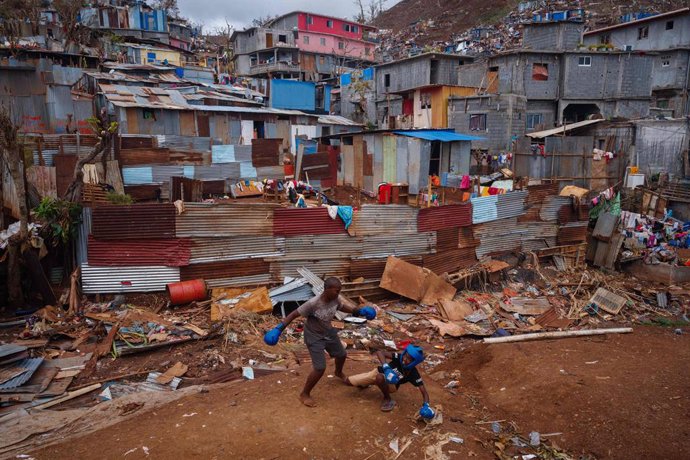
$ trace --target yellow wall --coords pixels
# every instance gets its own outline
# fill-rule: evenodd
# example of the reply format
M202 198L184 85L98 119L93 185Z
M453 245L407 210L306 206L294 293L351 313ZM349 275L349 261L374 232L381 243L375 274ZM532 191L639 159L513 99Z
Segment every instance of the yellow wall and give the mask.
M476 88L455 86L442 86L440 87L435 87L428 90L423 90L431 93L432 117L431 115L432 124L431 128L448 128L448 98L451 96L470 96L476 94Z
M180 53L176 51L170 50L149 49L145 49L141 48L141 58L144 64L148 63L148 53L155 53L156 57L155 56L156 61L162 63L166 58L170 65L180 66Z

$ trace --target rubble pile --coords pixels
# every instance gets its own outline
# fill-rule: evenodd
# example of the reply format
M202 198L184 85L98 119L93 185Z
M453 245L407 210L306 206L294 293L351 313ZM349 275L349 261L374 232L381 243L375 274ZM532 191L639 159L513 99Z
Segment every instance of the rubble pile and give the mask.
M608 26L620 22L623 14L642 12L646 14L661 13L675 8L671 5L653 1L635 2L622 8L611 8L607 5L576 0L561 0L559 1L530 1L520 2L513 10L503 11L498 4L493 12L472 13L471 9L446 11L442 9L434 10L430 17L423 17L410 24L397 24L391 28L391 19L385 13L381 23L385 28L379 31L380 41L378 48L382 61L386 62L405 58L426 52L440 52L466 54L478 57L487 57L499 52L520 48L522 44L522 26L527 23L572 20L584 21L586 28L590 29ZM413 8L412 5L398 5L398 10ZM474 27L467 26L474 23Z

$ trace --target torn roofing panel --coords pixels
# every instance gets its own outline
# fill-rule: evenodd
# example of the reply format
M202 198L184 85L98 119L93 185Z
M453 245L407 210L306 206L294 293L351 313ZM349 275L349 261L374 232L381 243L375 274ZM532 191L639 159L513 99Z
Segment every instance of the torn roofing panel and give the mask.
M21 361L11 364L10 367L14 368L18 371L25 370L20 373L15 373L14 377L5 381L5 382L0 385L0 390L5 391L14 389L26 383L31 377L42 363L45 360L42 358L28 358Z
M198 279L211 280L266 274L270 273L270 264L262 259L245 259L243 260L226 261L205 263L191 265L181 268L180 276L182 281Z
M271 236L273 232L273 212L277 205L271 204L220 204L186 203L184 212L176 217L176 232L178 237L217 237L252 236Z
M472 246L468 248L461 248L444 251L443 253L433 254L423 256L423 267L429 269L438 275L455 272L463 268L471 267L477 263L477 259L475 254L475 250Z
M389 234L394 231L396 234L405 233L418 233L418 209L405 205L363 205L354 215L352 224L348 230L352 234L358 236L369 236L374 235Z
M380 279L385 269L387 258L383 257L384 258L368 259L360 259L352 260L350 267L350 278L355 279L361 277L365 279ZM410 256L400 257L401 260L417 266L422 266L422 256Z
M108 241L98 240L90 236L88 246L88 263L92 266L144 266L157 265L175 267L189 265L190 261L192 241L188 239L159 239L137 240Z
M194 264L221 261L237 260L251 258L280 257L284 255L285 251L285 242L284 238L278 238L270 236L236 236L232 237L220 237L192 238L193 244L191 248L191 254L190 263Z
M438 230L446 228L470 226L472 223L472 207L469 203L426 208L420 209L418 219L418 231L422 232Z
M331 219L325 207L317 208L284 208L276 209L274 213L273 230L273 235L289 236L327 234L337 234L346 233L345 227L343 221L339 218Z
M165 290L168 283L180 282L180 269L176 267L154 266L120 267L92 267L87 264L81 264L83 292L87 294L108 293L143 292L156 292Z
M123 206L116 205L102 206L94 209L92 219L92 231L95 238L101 240L144 239L148 238L152 239L171 238L175 237L175 216L176 212L174 204L157 204L139 204Z

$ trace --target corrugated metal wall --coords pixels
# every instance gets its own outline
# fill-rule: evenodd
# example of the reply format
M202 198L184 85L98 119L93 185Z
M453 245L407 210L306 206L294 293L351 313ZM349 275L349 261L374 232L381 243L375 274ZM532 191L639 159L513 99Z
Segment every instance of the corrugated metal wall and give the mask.
M137 204L128 206L101 206L93 210L93 218L92 229L94 237L100 240L160 239L175 237L175 216L176 212L174 204Z
M560 228L557 221L559 209L571 199L550 195L554 188L534 188L534 197L523 191L477 199L470 203L420 209L399 205L366 205L356 212L349 235L340 219L331 219L326 208L283 208L273 204L222 204L186 203L184 213L177 215L174 205L109 206L93 210L93 236L89 244L89 264L84 262L86 292L128 292L163 289L162 280L204 278L211 287L256 285L282 281L287 276L296 277L300 267L307 267L319 276L336 276L375 279L381 276L387 256L393 255L438 273L451 272L470 266L483 257L552 246L559 242L578 242L586 232L586 221L569 222ZM87 260L84 234L88 233L88 211L84 210L85 220L80 235L80 261ZM148 281L143 274L144 267L153 270L154 279ZM181 265L178 271L163 270L166 265ZM525 214L525 206L532 206L537 211ZM478 224L471 224L473 219L487 219ZM511 216L500 219L499 215Z
M176 267L154 266L124 267L92 267L84 262L81 266L82 289L85 294L140 292L151 292L164 291L168 283L180 282L180 269Z

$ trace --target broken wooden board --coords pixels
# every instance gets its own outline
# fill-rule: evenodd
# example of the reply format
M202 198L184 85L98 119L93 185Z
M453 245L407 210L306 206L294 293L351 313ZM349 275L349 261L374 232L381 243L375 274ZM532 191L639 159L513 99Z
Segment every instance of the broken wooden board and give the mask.
M438 306L441 314L445 319L452 321L458 321L463 320L466 316L471 314L474 310L470 304L463 300L451 300L443 299L438 302Z
M156 378L156 382L160 384L165 385L169 383L176 377L180 377L184 375L188 370L188 366L178 361L176 364L169 368L162 374Z
M379 287L424 304L434 305L440 300L452 300L457 290L454 286L446 282L443 278L428 270L401 260L393 256L388 256L386 266Z
M612 314L618 314L623 307L627 303L627 299L611 292L603 288L598 288L594 295L590 298L589 303L595 305L602 310Z
M539 297L535 298L527 297L511 297L508 302L502 302L500 307L509 312L518 313L522 315L541 315L551 308L551 305L546 297Z

